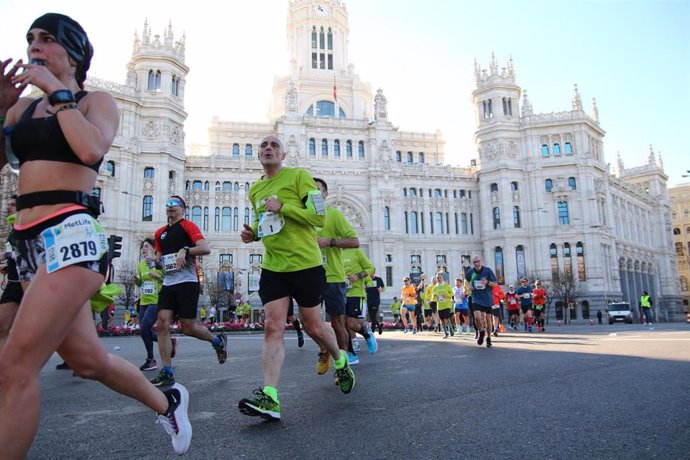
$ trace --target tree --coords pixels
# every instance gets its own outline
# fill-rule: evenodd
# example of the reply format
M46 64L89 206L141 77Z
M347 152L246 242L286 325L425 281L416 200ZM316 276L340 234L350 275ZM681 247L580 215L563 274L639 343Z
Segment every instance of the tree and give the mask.
M564 271L560 271L552 277L550 284L542 282L542 284L547 293L547 303L546 308L551 305L551 302L557 300L563 303L566 308L566 313L563 321L567 324L569 315L568 313L570 304L575 302L577 298L581 296L587 292L586 286L575 279L572 274Z
M134 277L137 273L136 268L131 267L131 263L126 265L122 266L117 270L118 279L115 283L119 284L123 291L123 293L120 297L123 301L127 309L134 303L136 284L134 281Z

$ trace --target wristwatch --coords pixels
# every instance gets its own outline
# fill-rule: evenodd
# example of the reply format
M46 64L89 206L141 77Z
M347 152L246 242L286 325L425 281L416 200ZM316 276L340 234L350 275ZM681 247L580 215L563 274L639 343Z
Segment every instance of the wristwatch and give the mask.
M336 239L331 239L330 242L329 246L332 247L336 247Z
M51 105L66 103L75 103L76 101L73 93L66 89L58 90L54 92L49 95L48 100Z
M190 247L188 246L184 246L183 248L185 251L187 255L189 255Z

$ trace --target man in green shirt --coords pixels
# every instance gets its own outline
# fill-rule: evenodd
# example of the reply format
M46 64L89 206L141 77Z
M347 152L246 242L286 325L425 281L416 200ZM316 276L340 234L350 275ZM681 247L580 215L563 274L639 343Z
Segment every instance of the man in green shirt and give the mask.
M371 275L375 270L373 265L364 252L360 248L343 250L343 263L349 287L347 293L347 327L351 331L350 338L354 338L356 333L361 334L367 342L368 350L370 354L376 353L378 345L370 326L364 319L364 313L366 294L365 287L367 282L371 282ZM348 357L351 364L357 364L359 360L350 340L348 350Z
M450 324L450 319L453 306L453 299L454 293L452 288L447 282L446 284L442 273L438 273L436 276L436 282L433 288L433 295L436 300L439 319L441 323L439 326L442 327L445 334L444 338L452 337L454 333L453 329Z
M263 167L264 175L253 184L249 191L249 198L254 210L254 221L252 226L245 224L240 236L244 243L251 243L260 239L265 249L259 286L259 295L264 305L265 318L263 356L263 370L264 386L255 390L252 397L240 400L238 407L243 414L273 420L280 420L280 406L277 387L285 355L283 338L289 303L291 297L298 303L304 328L313 340L328 351L333 360L340 388L343 393L350 393L355 386L355 377L347 361L347 355L344 350L340 350L333 329L322 321L319 308L326 279L316 235L315 227L324 227L326 218L325 203L310 174L304 169L282 166L286 155L283 142L277 136L268 136L260 142L259 160Z
M317 242L322 251L323 264L325 268L327 282L323 292L323 300L338 342L339 349L348 349L349 335L346 326L346 296L347 290L346 277L341 254L344 248L359 248L359 240L356 233L341 211L326 204L326 221L323 228L317 228ZM330 363L328 352L321 347L317 364L317 374L324 374L329 370ZM315 178L316 184L325 200L328 195L328 186L323 179Z

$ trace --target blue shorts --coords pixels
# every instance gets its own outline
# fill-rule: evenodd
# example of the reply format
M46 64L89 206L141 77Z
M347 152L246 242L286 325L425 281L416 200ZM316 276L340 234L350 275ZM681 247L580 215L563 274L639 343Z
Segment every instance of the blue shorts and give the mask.
M346 302L347 284L344 282L336 283L338 282L333 283L329 282L325 286L323 290L323 300L325 305L325 309L328 314L332 316L344 316L346 313Z
M468 314L469 310L468 306L462 303L455 303L454 308L456 313L457 312L461 312L465 313L466 311Z
M416 305L410 304L404 304L403 307L409 311L414 313Z

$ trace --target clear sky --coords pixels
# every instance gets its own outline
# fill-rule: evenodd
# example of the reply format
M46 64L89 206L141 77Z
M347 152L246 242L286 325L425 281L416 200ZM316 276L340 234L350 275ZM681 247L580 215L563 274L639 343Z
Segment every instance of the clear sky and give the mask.
M690 0L532 0L528 2L513 0L347 0L350 24L349 59L362 79L371 83L373 91L381 87L388 100L389 120L402 129L417 131L443 130L447 162L466 166L476 155L473 136L475 125L472 101L474 59L486 69L493 51L501 68L512 55L518 84L527 92L536 114L570 109L574 83L578 83L585 110L589 113L592 97L597 99L601 125L607 134L603 142L607 161L614 165L619 152L627 168L646 163L650 144L663 158L670 185L688 181L680 175L690 168L684 131L690 128ZM265 121L274 77L287 72L286 33L287 0L252 0L217 2L174 0L96 2L81 0L62 0L58 9L54 0L4 0L0 8L1 58L26 56L24 36L32 21L43 12L54 11L70 15L83 25L96 48L90 75L121 83L126 77L126 65L131 55L134 32L140 33L147 18L154 34L161 34L171 21L176 38L186 33L186 64L191 68L187 78L185 103L189 116L186 126L186 142L205 143L212 116L234 121Z

